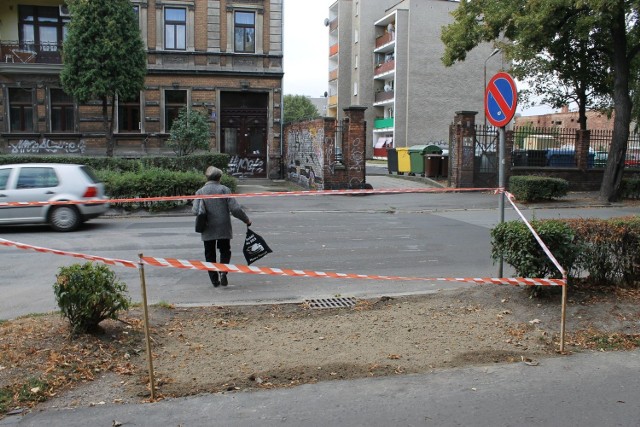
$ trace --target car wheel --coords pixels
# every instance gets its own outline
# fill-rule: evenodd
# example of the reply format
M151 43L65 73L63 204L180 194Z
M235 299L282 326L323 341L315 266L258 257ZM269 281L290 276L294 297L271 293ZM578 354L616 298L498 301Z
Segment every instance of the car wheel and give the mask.
M79 212L74 206L60 206L53 208L49 216L49 223L54 230L63 232L72 231L79 227L81 221Z

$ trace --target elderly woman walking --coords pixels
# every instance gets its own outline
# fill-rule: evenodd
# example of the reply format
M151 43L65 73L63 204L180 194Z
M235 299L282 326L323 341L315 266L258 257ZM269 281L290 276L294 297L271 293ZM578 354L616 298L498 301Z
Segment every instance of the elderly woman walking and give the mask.
M233 236L231 221L231 215L244 222L247 226L251 226L251 221L234 197L225 198L195 199L192 208L192 214L197 215L206 209L207 217L207 224L201 235L201 239L204 243L205 261L216 263L216 247L220 254L220 263L229 264L231 257L230 241ZM223 171L213 166L209 166L205 173L207 180L206 184L195 193L198 195L231 194L231 190L220 183ZM228 285L227 272L222 272L208 271L211 282L215 287Z

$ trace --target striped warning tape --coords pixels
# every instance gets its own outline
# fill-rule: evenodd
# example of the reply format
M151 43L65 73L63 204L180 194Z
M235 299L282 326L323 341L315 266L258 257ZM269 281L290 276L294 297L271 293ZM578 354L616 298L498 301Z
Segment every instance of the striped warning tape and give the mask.
M264 192L237 194L227 194L176 196L169 196L111 199L102 199L55 201L7 202L0 202L0 207L18 207L31 206L64 205L118 203L134 203L153 202L176 201L187 201L195 199L238 198L263 197L317 196L344 195L391 194L418 193L450 193L500 191L493 188L430 188L385 189L369 190L332 190L310 191L270 192Z
M527 278L439 278L417 277L370 275L290 269L229 264L223 264L198 261L183 260L172 258L159 258L142 256L140 261L154 267L169 267L183 269L216 271L236 273L300 277L319 278L350 279L385 280L400 281L432 281L463 282L481 284L503 284L518 285L563 286L566 282L561 279Z
M358 279L400 281L430 281L463 282L481 284L501 284L535 286L562 286L566 284L566 280L556 279L532 278L439 278L369 275L305 270L250 266L246 265L224 264L169 258L145 257L140 257L140 262L154 267L169 267L182 269L219 271L223 272L296 277L346 279ZM101 262L106 264L131 268L136 268L140 266L135 262L126 260L109 258L35 246L7 240L0 238L0 245L11 246L21 249L72 257Z
M0 238L0 245L7 246L11 246L25 250L31 250L43 253L52 253L58 255L68 256L94 261L98 261L106 264L131 268L138 268L138 264L134 262L125 260L108 258L78 253L59 250L41 247L15 242Z

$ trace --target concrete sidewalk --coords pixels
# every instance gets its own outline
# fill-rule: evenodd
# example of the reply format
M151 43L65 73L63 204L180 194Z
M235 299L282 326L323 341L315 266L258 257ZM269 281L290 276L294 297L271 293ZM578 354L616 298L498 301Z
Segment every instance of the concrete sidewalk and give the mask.
M206 394L145 404L109 405L33 412L25 416L16 415L0 420L0 427L13 425L58 427L111 426L344 426L561 426L599 427L604 426L636 427L640 419L640 376L640 351L626 352L590 352L539 360L537 367L522 363L500 364L436 371L424 374L394 376L345 381L329 381L290 388L248 392Z

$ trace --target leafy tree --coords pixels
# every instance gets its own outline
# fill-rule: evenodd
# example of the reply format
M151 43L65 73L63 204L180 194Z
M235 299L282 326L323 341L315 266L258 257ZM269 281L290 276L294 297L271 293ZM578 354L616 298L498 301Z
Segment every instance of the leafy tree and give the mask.
M188 155L197 150L205 150L209 149L210 131L207 116L203 113L199 111L190 111L186 108L182 108L179 113L178 117L173 121L170 131L170 136L167 144L175 152L178 157Z
M640 51L640 25L638 0L461 0L459 7L453 12L454 22L443 29L442 40L446 45L442 63L449 65L465 59L466 53L482 42L494 42L507 39L515 46L524 46L538 54L548 54L559 60L575 66L571 55L562 55L572 51L574 41L581 41L585 44L576 52L587 52L579 60L588 61L589 51L598 59L593 61L595 78L588 80L598 94L600 79L606 75L611 75L607 91L612 97L615 115L613 135L599 197L604 201L615 201L619 197L632 112L632 79L638 72L638 55ZM565 24L576 31L574 35L565 34ZM514 48L512 58L519 61L518 51ZM585 66L574 68L589 69Z
M314 105L306 96L300 95L284 95L284 124L298 121L311 120L319 117L319 113Z
M69 24L63 52L64 64L60 77L64 90L81 103L94 99L102 100L103 123L107 141L107 156L113 156L114 147L113 128L115 121L115 99L125 101L134 99L143 87L146 73L146 56L136 16L129 0L67 0L72 19ZM110 120L108 113L108 104L112 105Z

